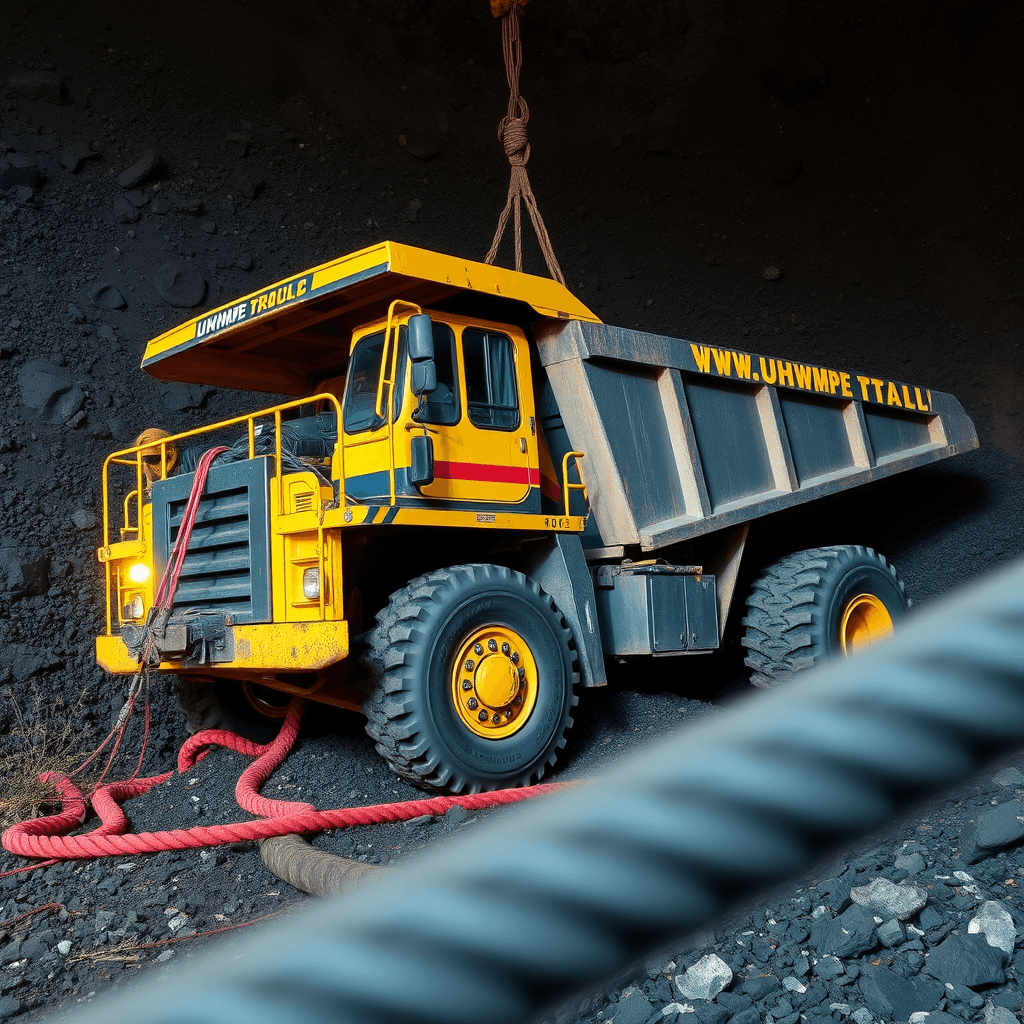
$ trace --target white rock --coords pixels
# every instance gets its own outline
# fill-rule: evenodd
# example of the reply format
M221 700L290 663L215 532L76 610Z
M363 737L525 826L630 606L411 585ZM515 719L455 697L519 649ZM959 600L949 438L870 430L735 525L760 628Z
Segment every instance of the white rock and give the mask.
M167 949L161 953L155 958L156 962L166 962L174 956L175 951L172 949Z
M993 1005L990 1000L985 1007L984 1012L984 1018L985 1024L1017 1024L1017 1019L1013 1013L1008 1009L1004 1007Z
M983 933L988 944L1001 949L1012 956L1015 944L1016 928L1012 917L999 902L989 900L983 903L978 912L968 925L968 930L970 934Z
M59 942L56 948L59 953L66 956L70 953L72 946L71 941L66 939Z
M678 1014L695 1013L694 1007L688 1003L684 1004L676 1002L671 1002L661 1009L661 1015L666 1017L672 1014Z
M783 981L783 987L788 991L802 994L807 991L807 987L794 976L787 976Z
M873 1019L870 1011L863 1007L856 1009L852 1015L852 1019L858 1024L872 1024Z
M184 926L187 920L187 916L183 914L178 914L167 921L167 926L172 933L176 932Z
M924 1024L928 1017L928 1012L924 1011L918 1011L911 1014L909 1018L909 1024Z
M725 962L715 954L708 954L702 958L681 976L677 976L675 980L678 990L687 1001L698 1000L711 1001L732 982L733 972Z
M884 914L885 918L894 917L902 921L914 915L926 905L928 897L927 891L921 887L910 883L896 884L885 878L877 877L869 885L852 888L850 892L851 900L869 909Z

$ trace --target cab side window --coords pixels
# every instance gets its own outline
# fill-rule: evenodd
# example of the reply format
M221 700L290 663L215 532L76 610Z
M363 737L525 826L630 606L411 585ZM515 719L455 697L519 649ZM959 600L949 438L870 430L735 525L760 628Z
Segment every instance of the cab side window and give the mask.
M427 397L414 417L417 422L421 422L449 426L457 424L460 418L455 338L452 328L445 323L433 321L433 337L437 383L437 389Z
M514 343L506 334L468 328L463 331L463 348L469 419L475 426L489 429L514 430L519 426L520 420L516 379Z

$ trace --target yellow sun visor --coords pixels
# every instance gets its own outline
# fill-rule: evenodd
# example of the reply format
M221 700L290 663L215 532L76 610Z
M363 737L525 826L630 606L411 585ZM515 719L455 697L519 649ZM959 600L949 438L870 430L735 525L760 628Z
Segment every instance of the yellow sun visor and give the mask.
M283 394L300 397L314 391L317 381L345 372L353 329L386 316L389 304L398 297L429 310L453 312L526 327L545 321L575 319L599 323L600 319L557 281L386 241L290 277L205 313L153 339L147 346L141 367L158 379Z

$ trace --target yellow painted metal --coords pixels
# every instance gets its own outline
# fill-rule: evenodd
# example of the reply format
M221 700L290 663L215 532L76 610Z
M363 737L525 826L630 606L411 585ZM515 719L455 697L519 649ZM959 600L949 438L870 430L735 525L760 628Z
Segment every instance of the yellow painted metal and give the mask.
M539 682L536 661L529 646L520 634L508 627L494 624L482 627L471 632L458 647L456 656L448 668L452 700L461 721L474 735L491 740L500 740L515 734L526 724L536 704Z
M234 320L228 329L234 338L248 331L256 324L264 326L271 320L305 302L323 301L325 289L342 281L364 275L379 267L393 280L392 298L409 291L411 281L437 285L440 293L446 289L471 291L525 302L543 319L578 319L597 323L601 320L561 284L553 280L389 241L385 241L320 265L208 311L156 337L147 344L143 365L172 358L174 353L209 343L198 336L199 325L245 304L247 314ZM259 300L269 294L287 292L292 296L285 305L259 310ZM218 340L226 332L220 329L209 336ZM343 292L338 292L339 307L345 303Z
M383 419L387 437L390 505L394 505L396 497L394 427L392 414L394 386L397 378L398 336L401 324L408 324L408 316L403 317L401 323L394 320L396 307L400 306L409 307L419 315L423 312L419 305L400 299L394 299L389 305L384 337L375 408L377 412Z
M589 501L589 493L582 474L578 460L585 457L583 452L575 451L569 451L564 456L562 462L562 488L564 500L564 509L566 518L570 515L570 499L572 490L582 490L585 501ZM570 483L568 475L569 459L573 459L580 479L580 483Z
M235 654L233 661L217 663L209 668L219 671L315 671L339 662L349 654L348 622L344 620L290 623L240 624L232 626ZM97 661L105 670L118 674L133 673L138 667L119 636L100 635L96 638ZM161 670L175 672L185 667L179 662L164 661L159 666Z
M894 629L892 617L883 602L873 595L865 593L852 597L844 609L840 626L840 642L845 655L850 656L876 643L890 635Z

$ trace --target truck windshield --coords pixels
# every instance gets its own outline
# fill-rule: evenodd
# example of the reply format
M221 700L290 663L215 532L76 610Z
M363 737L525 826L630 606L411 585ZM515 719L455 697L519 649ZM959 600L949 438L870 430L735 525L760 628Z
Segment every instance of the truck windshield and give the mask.
M377 429L385 423L375 404L384 347L384 331L363 337L358 343L352 355L344 404L344 428L346 433L354 434ZM404 381L407 346L407 327L402 326L399 331L398 369L392 421L396 420L400 409ZM386 407L389 387L385 384L383 403Z

